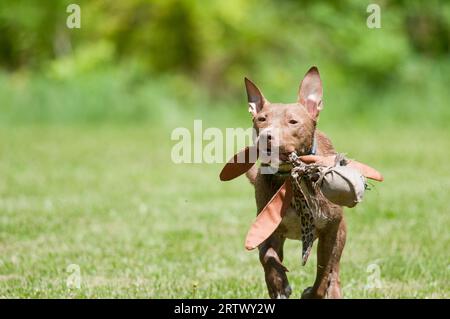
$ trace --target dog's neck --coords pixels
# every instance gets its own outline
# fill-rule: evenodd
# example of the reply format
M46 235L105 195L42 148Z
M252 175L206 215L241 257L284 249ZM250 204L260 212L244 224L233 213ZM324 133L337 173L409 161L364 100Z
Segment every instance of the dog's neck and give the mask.
M310 150L309 155L316 155L317 151L317 138L315 132L313 135L312 145Z

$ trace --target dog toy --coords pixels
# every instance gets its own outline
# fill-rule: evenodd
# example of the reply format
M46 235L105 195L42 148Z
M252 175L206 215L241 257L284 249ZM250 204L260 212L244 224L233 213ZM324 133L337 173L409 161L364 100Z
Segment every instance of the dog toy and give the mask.
M289 160L293 166L291 172L290 181L292 185L293 193L291 201L294 208L300 217L301 221L302 259L302 264L305 265L310 254L316 235L316 223L327 218L329 206L327 200L337 205L350 207L354 207L357 203L361 202L366 187L365 178L359 171L354 168L347 166L348 162L342 154L335 155L335 161L333 166L324 166L315 163L309 164L303 163L294 151L289 156Z
M301 219L302 235L302 263L305 264L311 251L316 235L316 223L327 217L328 202L342 206L353 207L362 200L366 186L365 177L378 181L383 181L382 175L376 170L365 164L353 160L347 159L341 154L326 156L311 155L299 156L294 152L289 155L289 161L292 166L290 174L276 193L258 215L247 233L245 244L247 250L254 249L270 236L280 224L286 210L291 206L299 213ZM257 154L257 149L253 146L246 148L234 156L225 166L220 175L220 179L224 181L229 180L241 175L250 169L256 162L256 158L252 158L252 154Z

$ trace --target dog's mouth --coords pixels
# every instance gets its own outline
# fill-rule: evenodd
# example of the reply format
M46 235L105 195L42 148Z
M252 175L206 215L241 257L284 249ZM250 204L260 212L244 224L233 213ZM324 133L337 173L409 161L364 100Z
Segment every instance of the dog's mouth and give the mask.
M261 152L260 156L261 166L266 167L271 167L274 174L288 174L291 170L293 167L292 163L289 160L289 154L287 153L281 153L276 156L272 152L268 151L264 152Z

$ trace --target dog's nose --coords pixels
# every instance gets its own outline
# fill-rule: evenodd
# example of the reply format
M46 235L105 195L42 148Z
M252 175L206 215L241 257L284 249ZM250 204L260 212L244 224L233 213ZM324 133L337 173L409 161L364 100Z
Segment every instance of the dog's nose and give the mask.
M259 139L259 143L260 143L262 147L269 149L273 140L273 135L271 131L270 130L266 130L260 134Z
M269 131L266 135L266 143L267 153L270 155L272 151L272 135Z
M275 137L271 129L265 129L264 131L260 132L258 140L258 148L264 153L268 156L272 156L272 154L274 150L272 149L274 145Z
M271 140L273 136L272 135L272 131L270 129L266 129L262 132L261 133L259 137L261 140L261 138L264 139Z

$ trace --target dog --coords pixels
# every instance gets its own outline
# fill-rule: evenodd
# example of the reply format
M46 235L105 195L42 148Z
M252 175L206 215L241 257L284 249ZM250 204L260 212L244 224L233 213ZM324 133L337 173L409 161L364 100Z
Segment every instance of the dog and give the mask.
M291 152L303 155L314 153L320 156L328 156L337 154L326 135L316 129L319 114L323 108L322 98L323 92L321 79L317 67L312 67L306 74L299 87L297 103L286 104L269 102L254 83L245 77L245 84L248 100L249 110L253 119L253 126L259 141L264 141L267 146L266 155L270 156L273 149L278 149L278 171L272 174L263 173L262 169L273 164L265 161L261 155L262 166L258 168L254 165L246 174L255 189L255 196L258 215L285 181L287 177L286 170L290 170L287 164L288 156ZM328 203L328 216L320 223L316 223L316 232L318 240L317 257L317 272L314 284L303 291L302 298L342 298L339 275L339 263L346 239L346 226L343 214L343 207ZM265 273L265 278L270 298L289 298L292 291L286 274L287 270L283 263L283 246L286 239L301 240L301 218L291 205L286 211L279 226L259 247L259 258Z

